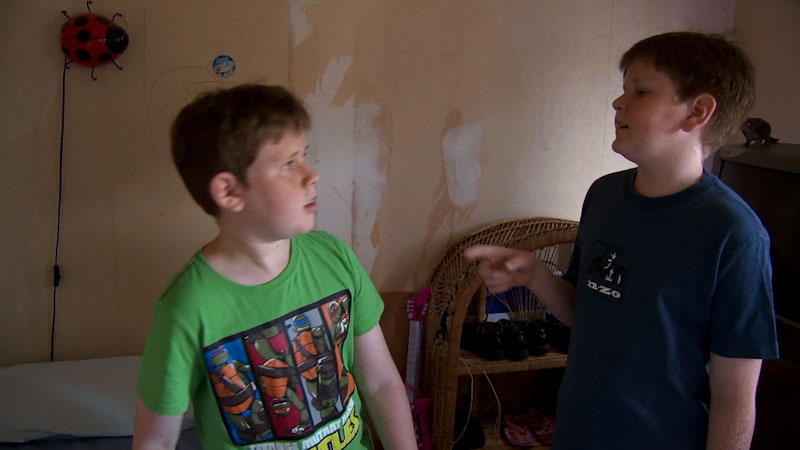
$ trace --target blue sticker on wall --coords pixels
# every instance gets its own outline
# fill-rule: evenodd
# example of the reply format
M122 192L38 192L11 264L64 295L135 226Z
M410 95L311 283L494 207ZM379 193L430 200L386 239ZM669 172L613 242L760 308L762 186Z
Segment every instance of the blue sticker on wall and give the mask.
M226 78L233 74L236 68L235 63L233 58L227 55L219 55L214 59L212 63L212 67L215 73L222 78Z

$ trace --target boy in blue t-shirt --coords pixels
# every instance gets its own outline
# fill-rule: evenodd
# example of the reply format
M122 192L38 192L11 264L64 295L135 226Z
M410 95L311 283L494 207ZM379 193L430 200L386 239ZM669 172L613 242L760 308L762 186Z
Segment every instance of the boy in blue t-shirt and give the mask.
M171 127L172 159L193 199L217 221L218 235L195 254L173 280L156 306L139 376L133 449L176 448L183 415L192 403L198 436L205 448L221 449L332 448L373 448L361 400L367 405L380 439L386 448L416 449L416 442L405 388L390 355L378 322L384 305L350 247L329 234L312 230L315 222L318 174L306 160L309 116L302 104L287 90L279 86L244 85L203 94L181 110Z
M572 327L568 362L559 392L554 449L702 449L729 450L749 448L755 420L755 395L762 359L778 357L772 296L768 235L757 216L739 196L703 169L703 162L742 122L754 99L753 68L743 51L720 36L689 32L671 32L643 39L626 52L620 61L624 93L614 101L616 137L611 148L638 166L634 169L607 175L594 182L586 196L570 266L563 280L556 277L531 253L485 245L465 250L466 258L483 258L478 269L490 290L497 292L519 284L529 287L560 320Z

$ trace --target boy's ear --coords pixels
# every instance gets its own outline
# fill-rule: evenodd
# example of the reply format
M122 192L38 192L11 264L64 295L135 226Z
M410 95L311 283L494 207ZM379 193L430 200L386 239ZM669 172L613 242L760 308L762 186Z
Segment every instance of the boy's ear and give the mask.
M702 93L695 97L690 103L689 115L684 119L682 126L683 131L689 132L703 126L709 122L716 108L717 104L716 99L711 95L707 93Z
M240 211L244 206L245 201L241 194L243 189L242 183L230 172L220 172L213 177L209 184L209 192L212 198L220 209L236 212Z

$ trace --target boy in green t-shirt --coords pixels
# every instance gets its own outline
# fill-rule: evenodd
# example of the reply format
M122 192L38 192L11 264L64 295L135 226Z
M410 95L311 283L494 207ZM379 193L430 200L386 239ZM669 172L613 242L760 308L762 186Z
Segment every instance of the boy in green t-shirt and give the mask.
M171 127L172 157L192 198L217 221L218 235L195 254L173 280L157 304L139 375L133 449L175 448L183 416L192 402L199 437L205 448L372 448L372 440L363 420L361 399L367 404L379 437L386 448L416 448L412 419L403 383L390 355L378 322L384 305L350 248L328 233L312 231L315 221L318 173L306 162L309 115L300 102L288 90L278 86L245 85L203 94L181 111Z

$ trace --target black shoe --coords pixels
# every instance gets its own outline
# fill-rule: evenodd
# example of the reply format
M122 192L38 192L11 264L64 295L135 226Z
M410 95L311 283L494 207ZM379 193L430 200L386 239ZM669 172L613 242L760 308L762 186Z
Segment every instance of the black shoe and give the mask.
M500 331L494 322L488 322L484 321L477 324L463 323L462 332L461 346L488 360L499 360L505 358L504 347Z
M564 353L568 353L569 344L570 340L571 328L561 322L551 314L548 313L545 318L541 322L546 331L548 340L552 346Z
M503 319L497 322L497 326L500 332L503 348L506 358L513 360L520 360L527 359L529 355L528 343L526 341L526 337L518 325L514 322L507 319Z
M526 340L530 356L541 356L547 354L550 349L550 345L547 332L540 320L534 321L522 320L517 323L522 330Z

